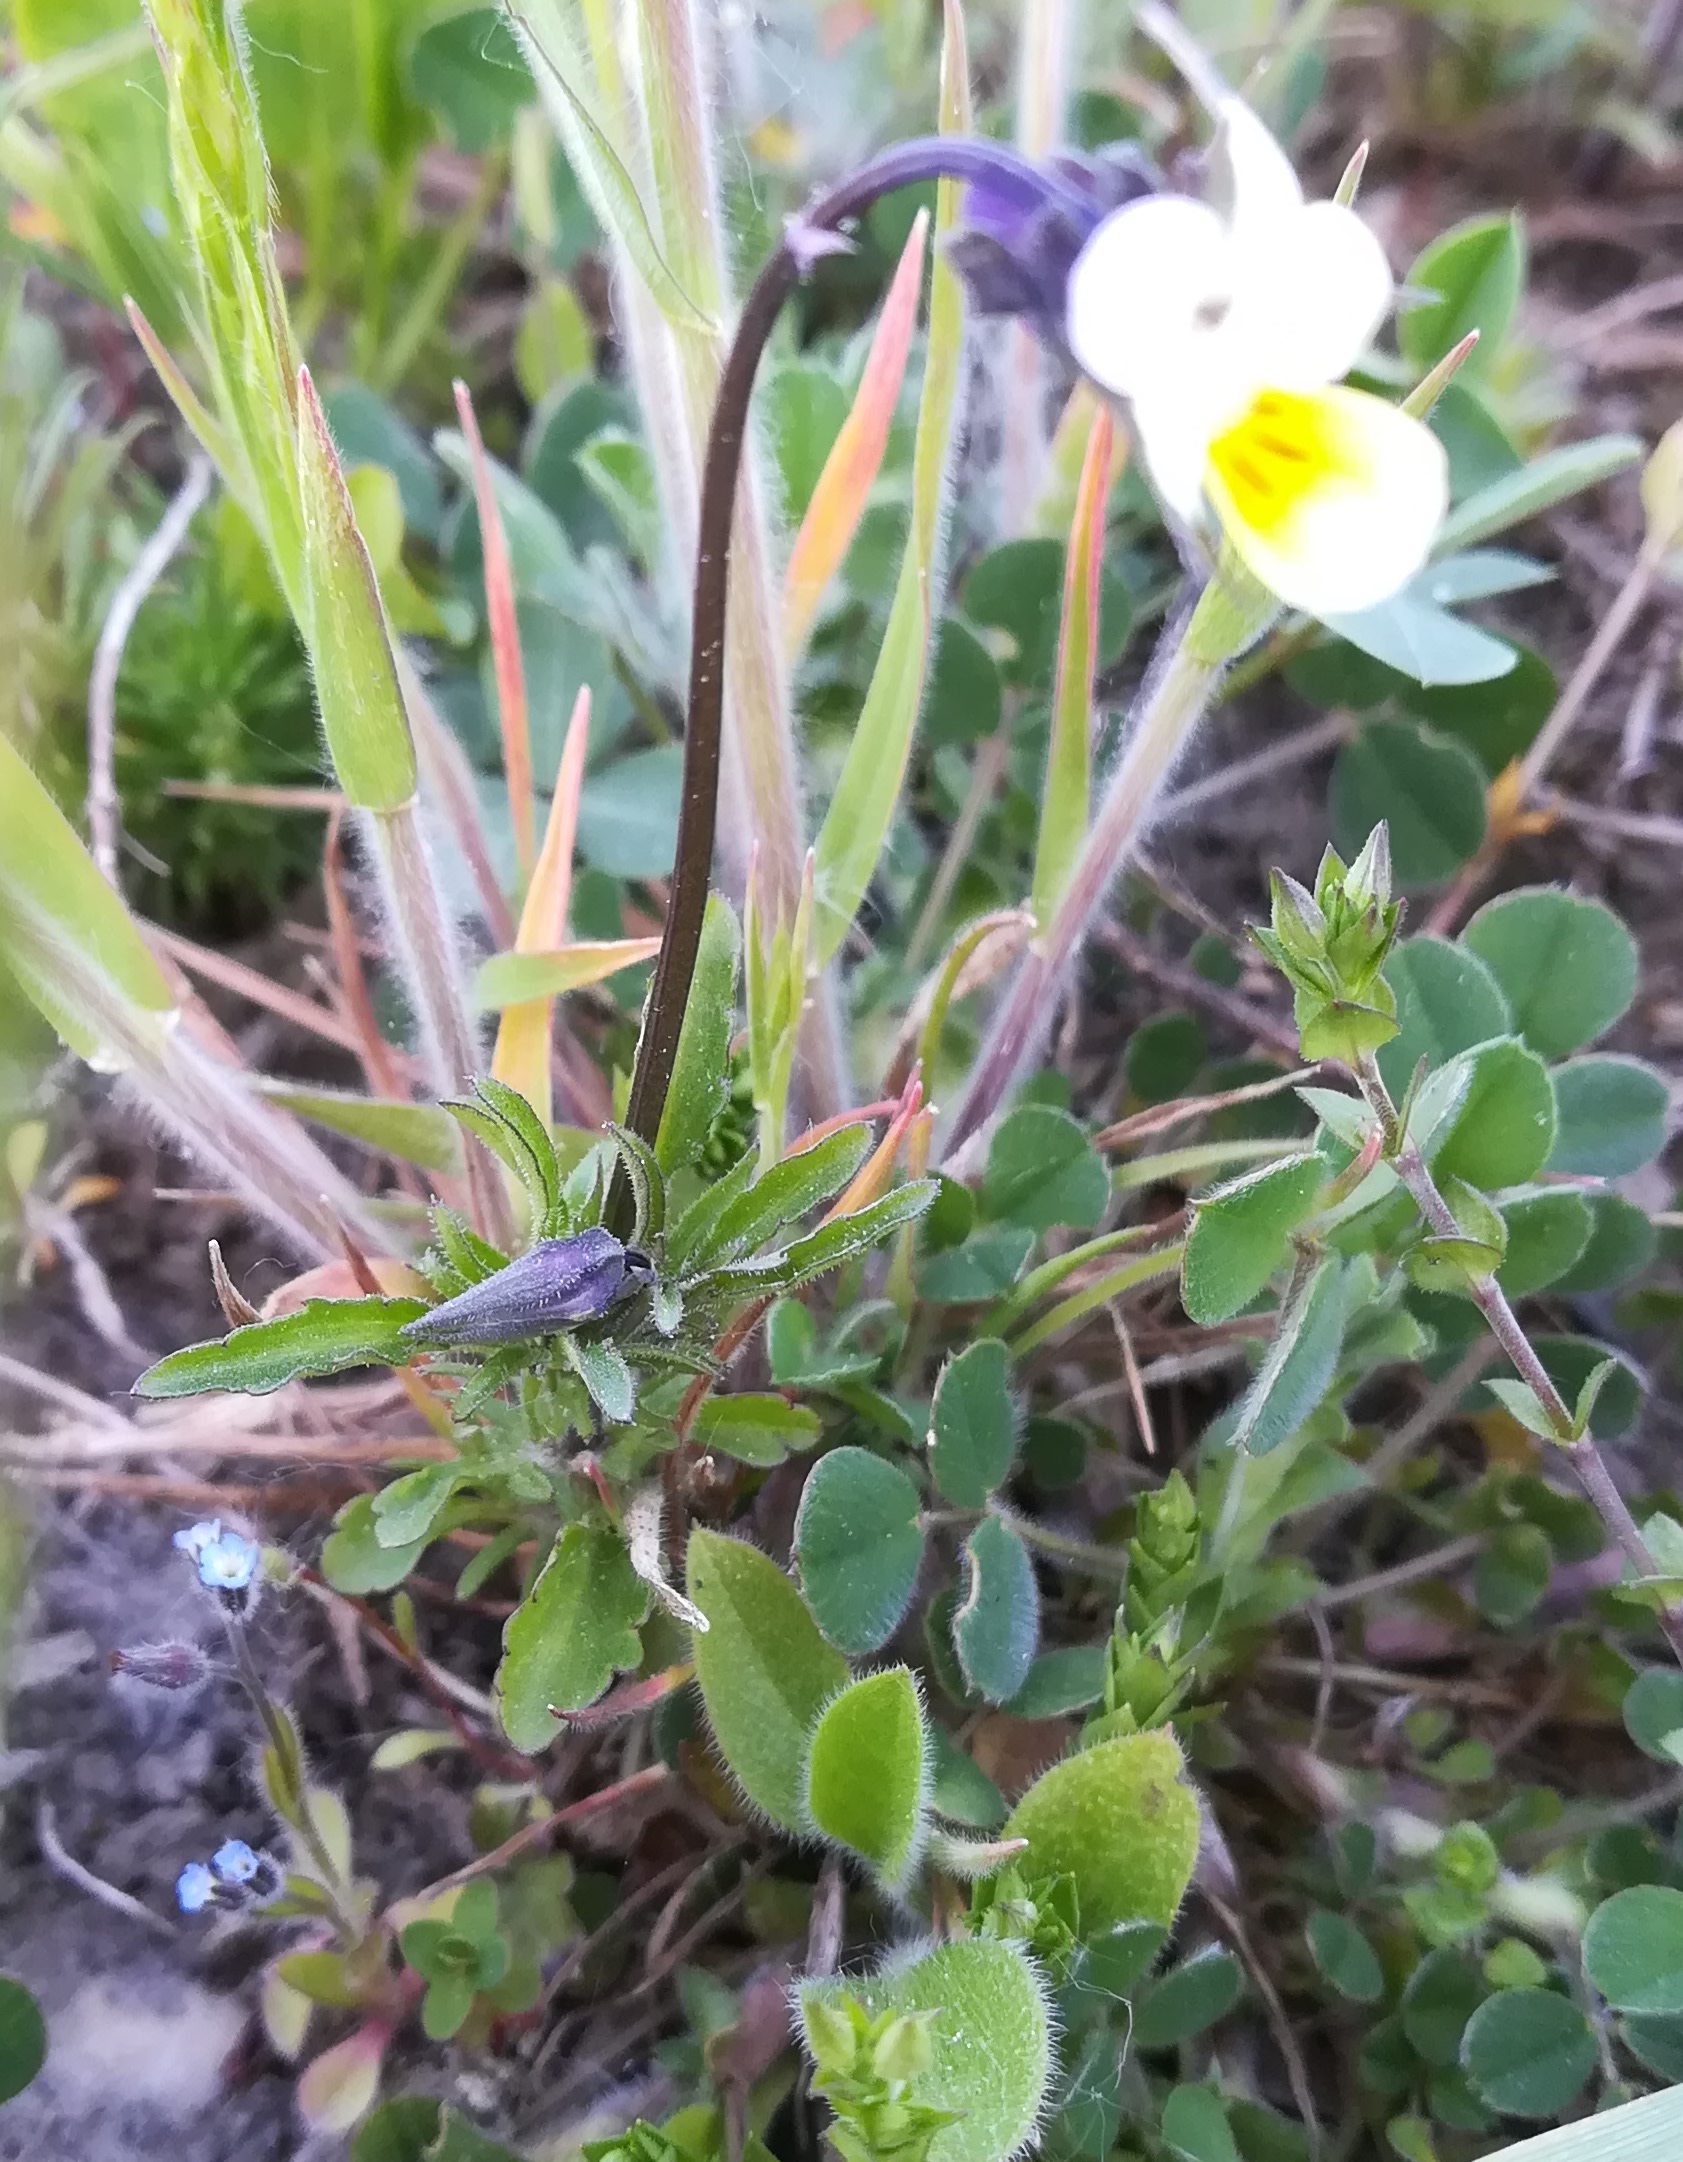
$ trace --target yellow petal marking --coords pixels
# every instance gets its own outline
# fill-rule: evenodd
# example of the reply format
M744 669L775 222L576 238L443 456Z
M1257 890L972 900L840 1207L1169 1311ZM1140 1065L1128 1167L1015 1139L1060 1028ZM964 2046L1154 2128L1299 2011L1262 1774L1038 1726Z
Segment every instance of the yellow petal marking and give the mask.
M1281 599L1318 615L1359 611L1395 594L1424 563L1440 526L1448 497L1443 449L1424 424L1370 394L1340 386L1309 392L1265 390L1209 446L1204 486L1211 506L1248 568Z

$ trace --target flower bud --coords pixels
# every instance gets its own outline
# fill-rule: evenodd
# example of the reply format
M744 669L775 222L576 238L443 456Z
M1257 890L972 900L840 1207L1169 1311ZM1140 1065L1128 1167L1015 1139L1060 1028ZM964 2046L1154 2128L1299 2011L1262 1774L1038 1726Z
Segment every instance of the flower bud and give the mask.
M211 1660L201 1647L180 1640L152 1645L113 1649L108 1657L112 1673L125 1675L150 1687L173 1691L193 1690L201 1686L211 1674Z
M400 1334L417 1344L478 1345L522 1341L603 1316L619 1300L649 1280L652 1270L649 1259L601 1228L590 1228L566 1237L537 1240L525 1253L484 1280L405 1325Z

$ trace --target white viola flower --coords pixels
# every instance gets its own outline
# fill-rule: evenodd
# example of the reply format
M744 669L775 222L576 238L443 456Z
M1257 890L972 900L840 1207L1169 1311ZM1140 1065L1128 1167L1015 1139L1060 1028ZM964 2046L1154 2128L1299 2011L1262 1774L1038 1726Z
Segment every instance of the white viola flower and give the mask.
M1306 203L1290 163L1260 120L1238 100L1227 100L1218 116L1212 202L1161 192L1119 208L1095 228L1076 259L1066 287L1065 333L1072 356L1093 382L1127 403L1152 482L1169 508L1190 526L1208 509L1251 574L1287 604L1320 617L1357 612L1395 594L1425 563L1447 509L1447 465L1442 446L1424 423L1377 397L1342 385L1393 303L1394 283L1379 242L1351 209L1334 202Z

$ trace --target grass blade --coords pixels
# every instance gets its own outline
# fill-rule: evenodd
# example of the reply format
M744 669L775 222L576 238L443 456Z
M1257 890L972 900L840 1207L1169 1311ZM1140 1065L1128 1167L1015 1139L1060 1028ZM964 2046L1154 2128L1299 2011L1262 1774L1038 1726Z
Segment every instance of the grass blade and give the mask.
M522 887L533 877L536 847L527 695L508 546L490 470L468 387L460 378L454 384L455 403L472 464L473 487L481 537L487 616L497 694L499 720L519 876Z
M881 855L901 790L926 677L930 626L937 584L942 502L960 384L964 334L964 304L960 281L937 248L914 455L911 524L885 636L834 796L816 842L816 956L820 966L829 965L847 935ZM968 132L972 120L964 20L960 0L945 0L940 126L943 133ZM942 181L937 192L936 243L956 220L961 192L957 183Z
M559 100L564 129L579 175L606 229L616 237L663 313L674 325L711 336L720 328L715 318L691 296L665 257L627 163L600 117L586 88L585 72L554 0L531 0L531 4L511 6L510 15L532 60L540 89L553 109Z
M789 557L784 584L783 631L785 654L792 663L804 644L819 598L845 558L882 462L917 317L928 226L927 211L918 212L881 312L853 404L821 473Z
M534 957L565 944L579 796L582 784L590 711L589 688L580 687L561 755L541 854L522 868L529 880L513 955L494 959ZM491 1075L524 1096L547 1128L553 1115L550 1042L554 998L546 994L505 1004L493 1051ZM487 472L480 508L485 545L487 595L492 595L492 533L502 536ZM458 404L474 451L476 476L484 470L483 452L464 387L459 386ZM524 797L528 829L531 816L530 767L525 737L524 682L519 685L521 756L525 763ZM506 549L503 553L504 586L509 600L508 634L513 640L512 667L519 672L518 637L512 614L512 585L507 582ZM482 1007L503 1002L487 992L486 971L482 967L475 985L475 1003ZM508 707L504 706L505 744L511 791L516 777L508 737ZM499 659L499 701L504 695Z
M280 1228L299 1251L314 1258L336 1251L343 1228L372 1252L390 1251L390 1238L327 1157L292 1123L261 1103L240 1071L213 1056L192 1034L170 978L56 804L8 739L0 735L0 957L23 993L71 1048L103 1070L120 1072L136 1096L193 1152L224 1176L256 1214Z
M1049 922L1067 884L1087 828L1090 807L1091 711L1097 652L1101 566L1114 428L1108 410L1101 409L1093 419L1080 479L1067 557L1046 778L1029 904L1038 924Z

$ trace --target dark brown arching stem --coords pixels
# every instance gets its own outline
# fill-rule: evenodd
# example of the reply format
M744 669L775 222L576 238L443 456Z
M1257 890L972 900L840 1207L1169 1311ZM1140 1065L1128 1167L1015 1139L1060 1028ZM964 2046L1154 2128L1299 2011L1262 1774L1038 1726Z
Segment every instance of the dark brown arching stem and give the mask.
M962 138L927 137L891 147L808 205L760 272L744 306L719 384L702 473L691 634L691 653L679 821L666 924L639 1041L627 1112L627 1126L652 1145L659 1130L696 960L711 875L721 756L730 536L746 438L751 397L761 358L785 301L807 271L827 251L823 241L881 196L906 185L937 178L987 181L1038 202L1057 192L1057 178L1005 147Z
M704 461L692 621L690 670L678 829L668 910L639 1043L626 1116L628 1127L652 1146L660 1126L699 946L711 874L720 772L730 534L754 380L775 320L802 273L797 259L786 240L762 268L745 305L720 382Z
M1469 1293L1494 1338L1520 1378L1530 1387L1555 1430L1554 1441L1566 1458L1585 1495L1638 1575L1649 1578L1660 1573L1636 1520L1618 1488L1595 1440L1588 1434L1574 1438L1574 1418L1498 1283L1492 1277L1469 1284ZM1393 1168L1434 1235L1461 1238L1461 1227L1441 1194L1417 1144L1400 1131L1397 1111L1372 1053L1362 1056L1354 1073L1363 1096L1378 1121ZM1683 1666L1683 1604L1660 1603L1655 1615L1679 1663Z

